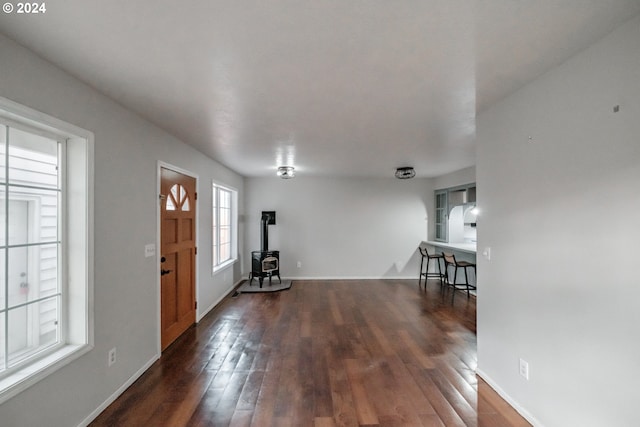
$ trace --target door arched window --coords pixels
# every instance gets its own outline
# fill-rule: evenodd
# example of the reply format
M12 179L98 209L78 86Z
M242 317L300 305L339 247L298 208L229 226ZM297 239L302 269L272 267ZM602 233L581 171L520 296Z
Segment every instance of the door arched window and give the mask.
M189 196L187 191L182 185L178 184L174 184L171 188L169 196L167 199L166 210L169 211L173 211L177 210L182 211L190 211L190 207Z

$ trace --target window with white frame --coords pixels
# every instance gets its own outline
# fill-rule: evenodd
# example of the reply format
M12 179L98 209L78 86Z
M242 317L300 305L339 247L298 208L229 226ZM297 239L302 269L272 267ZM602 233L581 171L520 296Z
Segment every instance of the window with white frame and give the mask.
M69 361L90 349L92 342L89 305L91 288L90 248L89 233L91 213L89 198L90 179L89 175L91 134L0 97L0 402L4 401Z
M237 220L237 191L213 183L213 210L212 214L213 220L213 269L214 271L231 263L236 260Z

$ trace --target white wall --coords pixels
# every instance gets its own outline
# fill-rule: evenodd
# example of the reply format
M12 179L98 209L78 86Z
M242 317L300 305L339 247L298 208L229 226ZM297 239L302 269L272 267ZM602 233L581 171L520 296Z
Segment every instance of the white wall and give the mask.
M245 225L247 252L260 249L260 215L263 210L276 210L277 224L269 227L269 248L281 250L281 275L288 277L311 278L417 278L419 266L417 248L427 235L427 212L433 211L433 189L430 179L399 180L394 178L316 178L299 176L294 179L258 178L247 179L245 185L246 196ZM250 272L250 259L245 259L245 272ZM297 261L302 262L302 268L297 268Z
M0 406L0 424L8 426L77 426L137 372L157 357L158 341L158 259L144 257L144 244L157 242L157 161L167 162L199 175L198 226L199 239L198 278L199 315L225 294L240 277L240 262L225 274L211 276L211 187L212 179L238 189L243 200L243 179L152 125L6 38L0 35L0 95L93 132L95 141L95 349ZM107 369L107 351L117 346L117 364Z
M476 166L466 168L447 174L439 176L434 179L434 189L437 190L476 182Z
M640 341L640 276L638 272L640 232L638 222L640 207L640 20L638 16L607 37L479 116L477 130L477 177L480 212L478 234L479 254L486 245L492 247L490 262L478 256L478 371L540 424L548 427L627 426L638 425ZM531 368L528 382L518 374L519 357L525 359ZM619 103L620 113L611 111Z

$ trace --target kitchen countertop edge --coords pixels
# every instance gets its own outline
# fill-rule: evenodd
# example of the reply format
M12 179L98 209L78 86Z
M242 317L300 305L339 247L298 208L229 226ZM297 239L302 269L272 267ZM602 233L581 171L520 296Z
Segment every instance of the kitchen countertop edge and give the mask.
M477 243L452 243L432 241L423 241L422 244L436 247L445 248L467 253L476 254L477 252Z

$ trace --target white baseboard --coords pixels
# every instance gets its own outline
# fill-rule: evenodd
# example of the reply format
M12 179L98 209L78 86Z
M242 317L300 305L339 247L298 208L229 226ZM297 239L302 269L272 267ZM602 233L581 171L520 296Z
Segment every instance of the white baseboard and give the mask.
M499 395L508 403L523 417L530 423L535 427L544 427L543 424L517 402L513 399L500 387L485 373L481 369L476 369L476 374L480 377Z
M246 279L240 279L240 280L224 291L224 292L221 297L220 297L204 311L197 316L196 323L197 323L203 318L212 310L237 287L240 283L244 281Z
M319 280L341 280L345 281L350 280L416 280L417 282L417 277L393 276L387 276L383 277L379 276L351 276L347 277L343 276L302 276L290 276L284 277L283 275L282 279L293 280L306 280L310 281ZM246 277L242 280L248 280L248 277Z
M106 400L79 424L78 427L86 427L94 420L111 404L145 372L160 358L160 354L157 354L145 364Z

